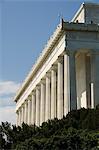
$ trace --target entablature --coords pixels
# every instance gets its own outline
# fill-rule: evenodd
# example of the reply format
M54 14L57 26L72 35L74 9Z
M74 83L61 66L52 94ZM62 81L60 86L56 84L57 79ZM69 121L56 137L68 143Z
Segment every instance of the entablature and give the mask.
M48 57L49 54L50 56L55 46L59 43L59 39L65 35L66 38L64 40L67 42L65 46L69 49L78 49L86 47L91 48L97 48L97 45L99 48L99 25L95 24L90 24L78 23L66 22L62 19L61 23L59 24L54 33L48 42L43 51L40 55L40 56L36 62L33 66L31 70L23 83L21 87L17 93L14 99L14 101L18 101L24 92L27 87L28 89L28 87L30 83L36 75L37 73L41 68L43 64L46 60Z

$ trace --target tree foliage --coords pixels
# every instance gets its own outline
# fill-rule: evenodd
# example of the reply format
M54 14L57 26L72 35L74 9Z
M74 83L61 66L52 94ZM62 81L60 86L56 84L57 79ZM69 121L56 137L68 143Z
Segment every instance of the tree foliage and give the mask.
M48 120L48 122L44 122L40 127L38 127L34 125L28 126L29 125L23 123L21 127L17 127L14 125L11 126L11 124L7 122L1 124L0 127L0 149L7 149L26 150L97 150L99 146L99 107L95 108L97 109L85 109L83 108L79 110L72 111L68 113L66 117L63 117L63 119L59 120L56 118L52 120Z

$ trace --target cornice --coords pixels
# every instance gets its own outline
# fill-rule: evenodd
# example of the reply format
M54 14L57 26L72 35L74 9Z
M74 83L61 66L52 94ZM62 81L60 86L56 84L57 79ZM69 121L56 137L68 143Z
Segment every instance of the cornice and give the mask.
M68 22L63 22L63 30L66 31L74 31L87 32L87 31L92 32L99 32L99 25L97 24L88 24L82 23Z
M31 70L24 81L22 85L16 94L15 98L14 96L14 101L16 101L17 102L20 97L23 93L26 88L28 87L29 83L30 83L37 72L42 65L42 62L44 62L47 56L54 46L65 31L78 31L82 32L84 31L88 32L86 31L93 32L99 32L99 25L95 24L86 24L82 23L66 22L62 19L60 24L57 27L55 31L48 41L39 57L31 69Z

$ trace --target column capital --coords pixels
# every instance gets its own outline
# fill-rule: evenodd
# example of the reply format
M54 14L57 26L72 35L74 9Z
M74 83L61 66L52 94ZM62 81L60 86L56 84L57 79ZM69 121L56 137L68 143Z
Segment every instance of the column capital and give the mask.
M33 95L29 95L28 98L28 102L30 100L31 102L32 96Z
M45 79L41 79L41 82L39 83L44 84L46 83Z
M66 49L63 53L64 55L67 54L68 56L75 55L77 51L78 50L70 50Z
M51 72L49 71L47 72L46 73L46 77L50 78L51 76Z
M51 66L51 70L57 71L55 70L57 70L57 66L58 65L54 64Z
M25 104L27 104L28 100L27 98L24 103Z
M36 84L36 89L39 90L40 90L40 84L38 84L37 86Z
M63 56L66 55L70 56L69 55L69 50L65 49L63 52Z
M21 105L18 110L20 112L22 107Z
M63 63L63 56L58 56L58 57L57 61L61 63Z
M24 103L20 106L23 108L24 107Z
M31 96L36 94L36 90L34 90L31 92Z

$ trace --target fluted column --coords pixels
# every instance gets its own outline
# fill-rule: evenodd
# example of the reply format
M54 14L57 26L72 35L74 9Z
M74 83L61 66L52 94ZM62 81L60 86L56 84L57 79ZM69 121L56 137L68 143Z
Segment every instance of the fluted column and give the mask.
M36 112L36 95L34 90L32 93L32 106L31 119L31 124L35 125L33 124L35 124Z
M64 115L65 117L70 110L70 83L69 80L70 82L69 73L69 58L68 53L67 55L65 51L64 54Z
M21 125L24 121L24 106L22 104L22 108L20 109L22 109L21 118Z
M41 81L41 99L40 108L41 106L40 111L40 126L45 120L45 80L43 78Z
M49 118L50 120L51 113L51 109L50 96L50 73L47 73L46 76L46 100L45 113L45 120L46 122Z
M99 50L93 50L95 51L91 52L91 108L93 108L97 106L98 104L99 106L99 64L98 66L99 62L99 51L98 53Z
M20 127L21 123L21 109L19 108L18 112L19 110L19 122L18 124Z
M19 124L19 113L17 109L16 116L16 126L20 125Z
M40 124L40 87L38 85L36 88L36 125L39 126Z
M63 57L59 57L58 60L58 72L57 85L57 115L58 119L61 119L63 116Z
M27 123L27 101L25 101L24 108L24 123Z
M56 116L56 66L54 66L56 65L52 66L51 71L51 119L54 119Z
M20 127L22 123L22 105L20 108Z
M70 110L76 110L77 108L77 100L76 85L76 77L75 62L75 52L69 51L69 67L70 81Z
M28 101L28 125L32 124L31 123L31 96L29 96Z

